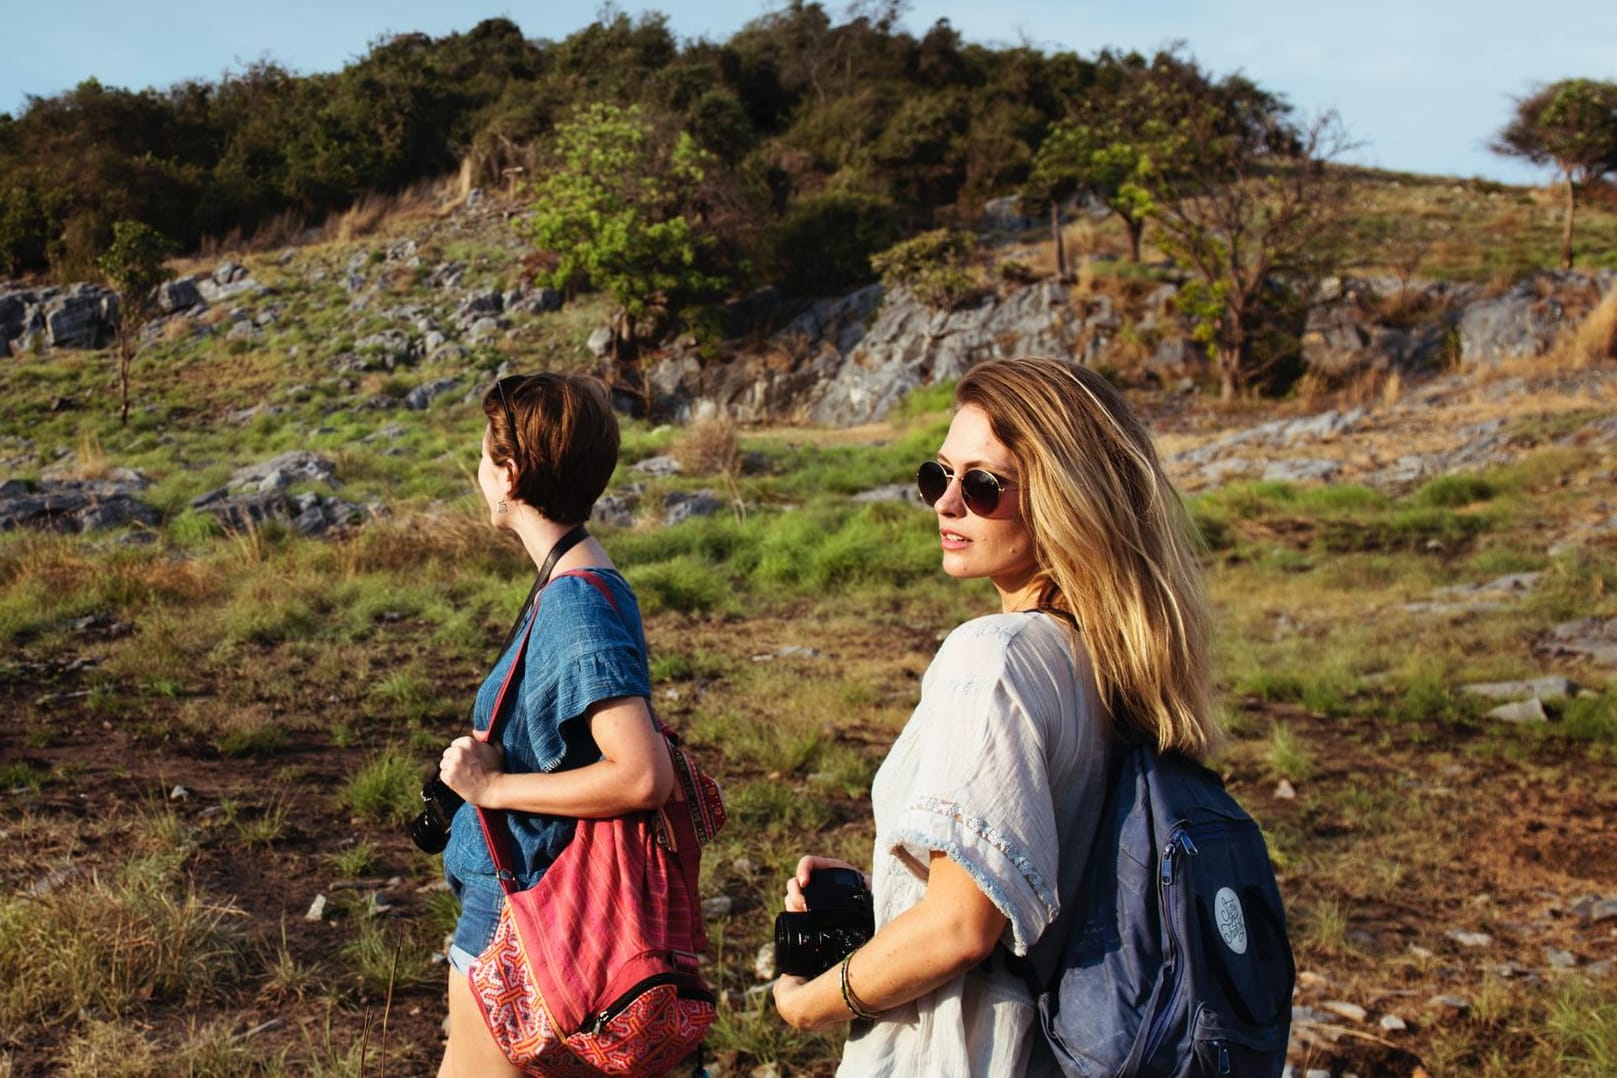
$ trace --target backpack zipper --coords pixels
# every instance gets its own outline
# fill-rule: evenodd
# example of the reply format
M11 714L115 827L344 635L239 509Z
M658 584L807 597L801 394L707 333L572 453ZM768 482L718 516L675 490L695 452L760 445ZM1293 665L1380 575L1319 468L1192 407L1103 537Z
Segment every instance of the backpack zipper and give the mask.
M1164 962L1173 977L1172 986L1165 1006L1159 1009L1147 1034L1144 1051L1136 1062L1142 1066L1155 1054L1166 1034L1168 1022L1178 1009L1179 998L1184 989L1182 965L1179 961L1174 933L1167 927L1171 925L1171 907L1169 896L1174 874L1174 859L1177 850L1182 849L1191 855L1199 852L1182 824L1175 827L1162 851L1159 894L1159 916L1165 928Z
M650 976L635 984L621 995L612 1003L585 1022L584 1028L590 1035L599 1036L610 1021L629 1007L640 996L652 988L665 983L675 983L678 997L682 999L693 999L716 1004L716 997L709 991L688 986L688 976L675 973L664 973Z
M1166 1006L1160 1009L1147 1033L1146 1048L1137 1062L1142 1065L1154 1055L1166 1035L1168 1023L1178 1008L1179 998L1184 990L1183 972L1177 951L1175 934L1172 930L1170 889L1174 882L1176 854L1180 851L1193 856L1200 852L1189 834L1192 829L1204 836L1231 833L1246 826L1240 822L1205 821L1195 825L1180 823L1172 830L1161 854L1159 898L1159 915L1164 928L1165 945L1164 963L1171 971L1173 983ZM1219 1049L1219 1074L1229 1074L1229 1057L1227 1047L1217 1041Z

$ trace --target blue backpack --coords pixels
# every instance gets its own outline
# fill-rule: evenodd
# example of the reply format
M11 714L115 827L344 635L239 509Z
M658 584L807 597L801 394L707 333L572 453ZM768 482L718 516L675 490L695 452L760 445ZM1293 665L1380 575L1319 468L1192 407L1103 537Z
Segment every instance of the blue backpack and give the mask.
M1131 744L1124 747L1108 791L1106 806L1055 971L1033 971L1045 988L1039 999L1043 1029L1065 1074L1072 1076L1278 1076L1285 1068L1295 971L1281 900L1260 828L1227 792L1217 774L1186 758Z

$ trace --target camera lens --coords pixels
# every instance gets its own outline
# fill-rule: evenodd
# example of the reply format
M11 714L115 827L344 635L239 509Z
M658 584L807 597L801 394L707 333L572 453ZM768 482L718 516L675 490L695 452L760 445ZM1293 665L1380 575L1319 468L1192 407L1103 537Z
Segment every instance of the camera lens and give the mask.
M446 847L450 834L449 830L440 826L430 810L425 810L408 824L408 834L414 844L422 851L431 854L441 853Z
M823 946L826 942L825 934L817 928L814 918L808 913L783 912L777 916L775 924L775 952L777 971L781 973L812 978L823 972L840 959L841 954L827 955Z

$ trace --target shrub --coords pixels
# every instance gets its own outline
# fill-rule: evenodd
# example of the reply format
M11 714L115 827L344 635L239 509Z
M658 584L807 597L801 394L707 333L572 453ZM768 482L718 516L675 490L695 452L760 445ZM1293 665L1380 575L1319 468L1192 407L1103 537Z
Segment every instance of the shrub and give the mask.
M859 192L839 191L808 196L793 202L769 239L770 261L775 267L782 289L790 295L832 295L872 281L877 276L872 257L891 246L901 235L898 209L887 199Z
M899 243L872 257L871 263L889 289L904 287L923 303L941 310L953 310L982 292L987 285L982 271L968 262L976 244L972 233L938 229Z
M1477 476L1457 475L1445 475L1433 479L1413 493L1409 500L1414 505L1431 508L1460 508L1480 502L1491 500L1497 493L1495 485L1486 479Z

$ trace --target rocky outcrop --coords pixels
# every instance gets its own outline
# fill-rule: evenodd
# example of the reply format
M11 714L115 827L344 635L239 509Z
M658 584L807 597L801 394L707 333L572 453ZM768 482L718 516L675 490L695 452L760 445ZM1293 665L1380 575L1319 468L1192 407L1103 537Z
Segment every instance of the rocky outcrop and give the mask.
M317 484L337 488L336 463L314 452L294 450L237 470L225 486L193 499L191 508L210 514L229 530L241 530L273 520L283 522L301 536L321 535L332 529L360 521L379 512L379 508L352 504L317 491L287 492L292 486Z
M1592 275L1567 271L1541 272L1522 280L1502 295L1479 299L1467 305L1458 318L1459 356L1462 366L1495 365L1506 359L1536 356L1548 351L1562 333L1577 326L1617 284L1617 272L1606 270Z
M901 288L886 295L870 327L841 356L834 375L818 384L803 405L804 417L819 424L846 427L885 416L912 389L937 381L957 378L973 365L994 357L1017 354L1045 354L1069 357L1081 363L1092 363L1121 324L1109 297L1097 294L1082 306L1072 303L1067 288L1052 280L1013 290L1003 297L991 296L971 307L953 311L935 311Z
M1007 289L954 312L933 310L902 289L888 293L878 285L809 304L780 329L723 364L705 363L692 345L675 345L645 370L654 411L680 421L721 413L743 422L784 420L846 427L882 419L912 389L957 376L983 359L1012 354L1047 354L1164 384L1174 384L1205 370L1205 351L1190 338L1175 308L1177 285L1165 281L1128 307L1105 291L1079 294L1053 280ZM1456 359L1471 364L1548 351L1564 331L1577 325L1617 283L1617 274L1539 273L1502 296L1487 296L1479 284L1338 278L1327 282L1308 317L1301 341L1303 364L1327 382L1340 382L1367 370L1429 371Z
M1178 283L1102 276L1083 288L1050 280L1000 286L959 310L935 311L905 291L873 285L826 300L789 302L769 288L733 301L722 310L723 359L693 339L678 340L647 360L622 401L676 422L722 414L742 422L797 421L844 427L879 420L915 388L954 378L984 359L1011 354L1046 354L1117 373L1125 379L1183 388L1206 376L1207 356L1177 312ZM315 344L331 372L341 375L423 369L362 407L420 409L466 385L478 355L534 331L533 321L561 307L564 297L553 290L492 283L485 267L456 260L427 264L416 241L402 240L330 261L311 259L297 283L275 295L233 260L161 286L148 336L177 340L177 324L198 335L216 334L232 345L275 344L283 323L308 327L333 302L343 307L345 330ZM1303 368L1328 383L1342 383L1367 370L1428 371L1455 362L1470 366L1545 352L1617 285L1617 272L1538 273L1502 294L1488 294L1481 285L1371 278L1328 280L1306 317L1299 344ZM0 355L105 345L114 337L116 298L96 285L0 291ZM578 344L578 354L610 366L611 331L603 327Z
M151 527L159 523L160 513L136 497L147 485L146 479L135 473L128 472L104 479L42 479L37 484L11 478L0 483L0 532L22 527L68 533L81 533L136 524Z
M109 289L88 282L68 286L22 290L0 293L0 356L46 349L90 349L103 347L115 337L118 314L117 298Z

